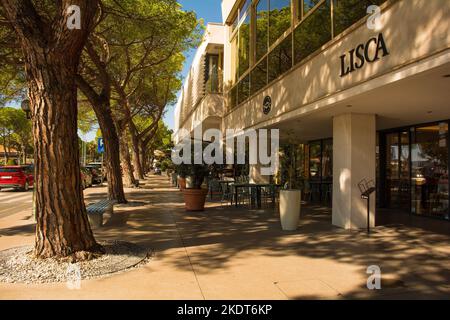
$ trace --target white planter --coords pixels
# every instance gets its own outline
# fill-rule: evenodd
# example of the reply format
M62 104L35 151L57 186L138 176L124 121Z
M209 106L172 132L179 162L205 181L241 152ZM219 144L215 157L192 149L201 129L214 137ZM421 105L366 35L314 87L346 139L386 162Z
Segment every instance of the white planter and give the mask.
M189 189L194 187L193 177L187 176L186 179L186 188L188 188Z
M298 228L298 224L300 215L301 205L301 190L281 190L280 193L280 208L279 206L281 224L283 230L290 231L296 230Z

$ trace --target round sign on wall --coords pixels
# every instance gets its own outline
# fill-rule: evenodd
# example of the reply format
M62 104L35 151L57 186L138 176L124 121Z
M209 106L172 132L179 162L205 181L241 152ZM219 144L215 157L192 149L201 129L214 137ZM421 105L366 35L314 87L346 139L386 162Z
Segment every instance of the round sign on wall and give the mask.
M266 96L264 99L263 104L263 113L267 115L268 114L270 113L272 105L272 101L270 96Z

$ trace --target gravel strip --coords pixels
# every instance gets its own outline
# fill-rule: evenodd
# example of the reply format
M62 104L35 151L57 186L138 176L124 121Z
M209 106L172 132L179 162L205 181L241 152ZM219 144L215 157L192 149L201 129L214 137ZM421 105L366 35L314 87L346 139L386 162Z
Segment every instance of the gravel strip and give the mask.
M23 283L27 284L65 282L69 281L90 279L104 276L142 265L146 262L149 256L149 251L137 245L122 241L106 241L99 243L105 248L106 253L97 258L91 260L74 263L66 262L62 262L55 259L33 259L32 254L33 250L33 246L24 246L0 251L0 282L13 283Z

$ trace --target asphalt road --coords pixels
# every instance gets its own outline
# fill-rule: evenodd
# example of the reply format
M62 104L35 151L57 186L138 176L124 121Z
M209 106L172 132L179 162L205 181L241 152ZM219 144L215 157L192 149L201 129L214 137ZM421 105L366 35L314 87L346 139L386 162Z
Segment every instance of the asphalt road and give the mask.
M32 189L27 192L22 192L6 189L0 191L0 219L20 212L26 210L32 210L32 197L33 193Z

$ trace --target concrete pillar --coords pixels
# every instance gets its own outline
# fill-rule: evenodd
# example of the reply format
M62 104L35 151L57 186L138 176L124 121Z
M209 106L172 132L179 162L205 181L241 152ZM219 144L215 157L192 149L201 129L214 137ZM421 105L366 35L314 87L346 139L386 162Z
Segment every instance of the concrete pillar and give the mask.
M376 175L376 116L371 114L355 114L351 113L337 116L333 118L333 197L332 220L333 225L348 229L367 228L367 204L366 200L361 199L360 191L357 184L363 179L371 180L375 181ZM376 197L374 192L371 197L370 222L372 227L375 223L375 201Z

